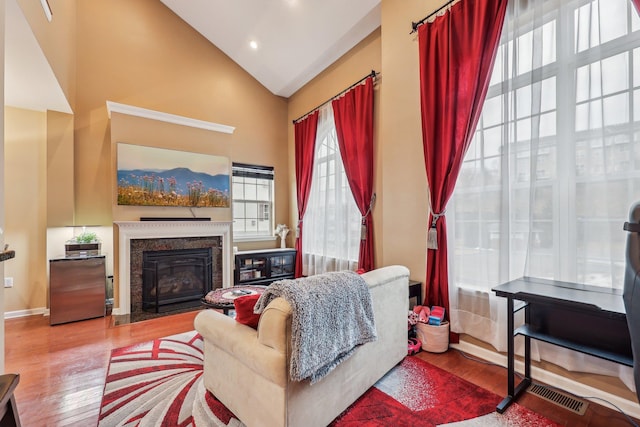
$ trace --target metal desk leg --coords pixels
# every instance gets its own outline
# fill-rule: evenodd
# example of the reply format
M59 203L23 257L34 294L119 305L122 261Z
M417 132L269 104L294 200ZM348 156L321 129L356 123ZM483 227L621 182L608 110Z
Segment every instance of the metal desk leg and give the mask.
M513 298L507 297L507 304L507 351L507 395L498 405L496 409L497 413L503 413L511 403L514 395L514 373L515 369L514 350L514 305Z
M525 378L515 387L515 372L514 319L515 315L513 298L509 297L507 300L507 307L508 311L507 322L508 342L507 340L508 360L507 372L508 377L507 382L508 394L500 403L496 408L497 413L503 413L508 407L531 383L530 365L531 355L531 338L525 335ZM525 309L525 318L528 323L529 314L527 306Z

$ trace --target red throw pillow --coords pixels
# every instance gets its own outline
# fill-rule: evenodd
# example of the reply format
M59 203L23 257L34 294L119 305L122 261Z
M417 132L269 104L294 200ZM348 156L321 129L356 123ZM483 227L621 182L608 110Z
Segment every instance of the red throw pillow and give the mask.
M256 329L260 318L260 314L255 314L253 311L255 305L261 294L253 294L234 298L234 304L236 315L236 321Z

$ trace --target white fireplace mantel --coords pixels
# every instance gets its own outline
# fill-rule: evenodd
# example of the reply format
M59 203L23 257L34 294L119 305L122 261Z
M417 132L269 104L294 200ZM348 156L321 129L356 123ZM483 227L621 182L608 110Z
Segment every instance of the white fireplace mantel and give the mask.
M114 223L118 228L118 236L119 240L118 249L118 306L113 313L119 315L130 314L130 295L131 291L130 274L131 261L130 256L131 240L140 239L222 236L222 275L223 287L229 287L233 285L232 273L233 269L231 227L231 222L225 221L120 221Z

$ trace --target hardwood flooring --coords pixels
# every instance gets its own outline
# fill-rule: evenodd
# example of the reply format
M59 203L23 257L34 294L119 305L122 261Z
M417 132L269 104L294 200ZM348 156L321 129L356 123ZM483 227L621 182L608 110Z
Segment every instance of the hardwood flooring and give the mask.
M15 393L21 421L24 427L61 426L72 426L85 427L97 425L99 411L110 354L112 349L192 330L197 311L151 320L112 327L112 318L108 317L54 326L49 326L49 317L35 316L5 320L5 371L20 373L20 382Z
M5 371L20 373L20 383L15 393L23 427L61 426L96 427L110 352L112 349L182 332L193 330L193 319L198 312L192 312L130 324L114 326L111 317L89 320L49 327L48 317L35 316L5 320ZM442 354L420 352L418 356L425 360L502 396L506 388L506 372L504 368L484 364L467 359L454 349ZM534 396L525 394L519 403L565 426L602 426L611 427L631 425L621 414L591 402L584 416L576 415Z

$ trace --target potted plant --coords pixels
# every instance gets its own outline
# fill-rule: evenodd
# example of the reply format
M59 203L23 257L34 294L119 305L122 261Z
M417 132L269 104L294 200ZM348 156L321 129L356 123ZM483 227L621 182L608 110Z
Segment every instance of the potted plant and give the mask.
M101 244L100 240L95 232L82 231L83 232L74 237L66 242L65 247L65 256L69 257L78 256L99 255L101 251Z

